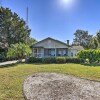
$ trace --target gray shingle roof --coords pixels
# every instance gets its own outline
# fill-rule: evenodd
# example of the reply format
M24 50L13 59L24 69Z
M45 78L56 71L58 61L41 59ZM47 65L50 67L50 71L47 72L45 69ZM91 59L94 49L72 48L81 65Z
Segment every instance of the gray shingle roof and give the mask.
M78 50L83 50L85 49L81 46L72 46L71 49Z
M36 43L31 45L30 47L32 48L33 47L37 44L49 39L56 41L67 46L70 46L66 44L68 43L65 43L61 41L48 37L48 38L42 40Z

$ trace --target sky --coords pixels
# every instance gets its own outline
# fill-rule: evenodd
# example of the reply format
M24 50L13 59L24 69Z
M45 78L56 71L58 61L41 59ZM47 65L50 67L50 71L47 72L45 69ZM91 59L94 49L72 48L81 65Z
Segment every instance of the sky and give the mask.
M89 34L95 35L98 30L99 32L100 26L100 0L0 0L0 2L3 7L7 7L11 9L13 11L11 12L16 12L19 16L25 20L26 20L26 9L28 6L29 10L29 19L28 23L29 27L31 30L31 37L32 37L39 41L45 38L49 37L60 40L64 42L67 40L73 41L74 35L73 35L77 29L81 29L84 30L89 31Z

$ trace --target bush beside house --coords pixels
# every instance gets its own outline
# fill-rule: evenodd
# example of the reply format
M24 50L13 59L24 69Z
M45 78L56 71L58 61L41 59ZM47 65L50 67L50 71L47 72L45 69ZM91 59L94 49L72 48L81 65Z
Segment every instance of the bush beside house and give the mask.
M39 58L31 57L28 59L28 63L39 63L50 64L55 63L59 64L68 63L83 63L83 60L82 60L78 58L74 58L60 57L51 57Z
M22 59L26 57L26 56L30 56L31 52L31 50L29 46L25 44L21 43L13 45L10 45L12 46L8 49L7 56L9 58L13 58Z
M96 50L90 49L92 50L83 50L78 52L77 54L77 58L78 58L84 61L84 62L95 63L95 62L99 63L100 59L100 50Z

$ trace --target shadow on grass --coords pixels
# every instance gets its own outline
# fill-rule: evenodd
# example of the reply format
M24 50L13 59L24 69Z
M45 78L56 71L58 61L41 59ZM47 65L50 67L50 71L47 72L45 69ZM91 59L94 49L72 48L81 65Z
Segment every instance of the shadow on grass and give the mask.
M54 63L25 63L28 64L39 65L47 65L56 64Z
M100 67L100 63L98 64L90 64L82 63L81 65L93 67Z
M19 63L14 63L16 64L10 64L4 65L0 65L0 68L5 68L14 67Z

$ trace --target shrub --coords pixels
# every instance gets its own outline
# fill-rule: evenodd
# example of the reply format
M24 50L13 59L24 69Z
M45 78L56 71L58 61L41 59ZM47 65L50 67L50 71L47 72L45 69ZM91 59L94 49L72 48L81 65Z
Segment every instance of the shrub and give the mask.
M20 59L25 58L25 57L30 55L31 54L31 50L29 46L25 44L21 43L17 44L14 44L10 46L12 47L8 48L7 57L10 58L15 58Z
M56 57L56 63L60 64L65 63L66 63L66 58L64 57Z
M52 63L56 63L56 61L55 57L44 57L46 58L42 58L42 63L47 63L48 64Z
M66 63L77 63L77 64L85 62L81 59L77 58L66 58Z
M84 63L86 59L89 59L89 63L93 63L97 61L98 61L98 60L100 57L100 50L81 50L83 51L79 51L77 54L77 57L83 60L84 60Z
M31 63L42 63L42 58L29 57L28 61L26 62Z
M4 60L6 59L5 56L3 54L0 54L0 62L6 61Z
M50 64L55 63L59 64L68 63L83 63L83 61L81 59L77 58L73 58L59 57L50 57L40 58L30 57L27 62L30 63L39 63Z

